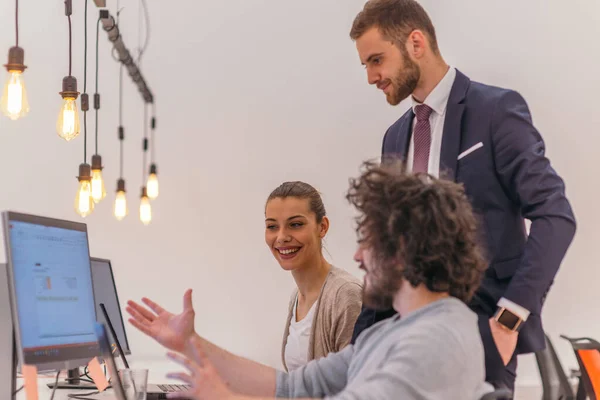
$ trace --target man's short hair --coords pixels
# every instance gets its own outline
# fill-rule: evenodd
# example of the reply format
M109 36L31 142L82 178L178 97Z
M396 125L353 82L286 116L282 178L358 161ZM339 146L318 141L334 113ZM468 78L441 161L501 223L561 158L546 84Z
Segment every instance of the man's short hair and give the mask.
M411 32L418 30L422 31L428 39L431 48L434 53L438 54L439 52L435 30L431 20L426 12L420 4L414 0L369 0L355 18L350 33L351 40L358 40L365 32L374 27L378 28L385 39L392 42L399 47L404 46Z

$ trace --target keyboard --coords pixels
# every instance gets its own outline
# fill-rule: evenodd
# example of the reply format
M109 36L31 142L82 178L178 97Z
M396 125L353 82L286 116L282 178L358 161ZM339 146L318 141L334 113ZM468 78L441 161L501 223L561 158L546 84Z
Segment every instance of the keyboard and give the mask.
M157 385L159 389L163 390L165 392L176 392L187 391L191 388L190 387L189 385L167 384L161 384Z

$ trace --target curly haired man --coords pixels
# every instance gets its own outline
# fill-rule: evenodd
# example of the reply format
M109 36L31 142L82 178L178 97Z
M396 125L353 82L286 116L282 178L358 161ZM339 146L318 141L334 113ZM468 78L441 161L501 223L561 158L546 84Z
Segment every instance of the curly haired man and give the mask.
M355 344L306 365L288 374L231 354L197 335L193 323L194 315L189 292L184 302L184 312L179 315L171 314L149 300L144 301L153 312L132 302L128 310L136 327L170 349L186 355L171 354L172 358L186 367L188 372L170 375L192 386L189 392L173 394L174 398L212 399L287 398L370 399L458 399L475 400L486 391L483 345L479 333L477 315L466 305L479 284L486 264L477 240L477 224L469 202L461 186L451 181L437 179L425 174L406 174L399 165L388 163L382 166L368 162L362 176L351 181L347 199L358 210L357 225L359 244L354 258L365 272L363 298L367 305L376 309L395 308L397 315L372 326L361 334Z

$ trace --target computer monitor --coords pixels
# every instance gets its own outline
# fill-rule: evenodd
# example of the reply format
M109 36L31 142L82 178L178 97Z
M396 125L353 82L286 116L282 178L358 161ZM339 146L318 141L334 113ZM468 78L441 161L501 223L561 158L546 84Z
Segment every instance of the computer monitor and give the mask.
M122 353L121 360L125 368L130 368L126 355L132 354L128 343L117 293L115 281L110 261L97 258L91 258L92 273L95 298L97 309L98 326L103 327L105 340L106 342L102 352L102 358L106 363L114 362L113 355ZM186 391L190 389L189 385L157 384L149 383L147 387L147 399L165 399L168 392L176 391ZM108 357L107 348L110 348L110 357ZM108 341L111 336L110 344Z
M10 302L8 292L8 287L6 265L2 263L0 266L0 354L2 355L0 358L0 399L12 399L16 386L16 362L14 345L13 330Z
M91 259L91 267L93 287L97 322L109 327L109 324L105 317L100 305L104 304L106 311L114 329L119 342L125 355L130 355L131 352L125 328L112 267L110 260L93 257ZM110 343L114 351L116 347L116 342L114 337L112 337L112 332L109 332ZM119 352L113 353L116 357Z
M103 324L97 323L95 327L97 338L99 344L102 357L105 360L108 367L111 379L110 378L111 385L118 400L126 400L126 395L113 355L110 342L109 341L105 326Z
M96 319L92 285L87 228L86 224L12 212L3 212L3 221L6 253L8 268L8 281L10 300L18 354L21 364L36 365L39 371L71 369L86 365L94 357L100 355L95 330Z

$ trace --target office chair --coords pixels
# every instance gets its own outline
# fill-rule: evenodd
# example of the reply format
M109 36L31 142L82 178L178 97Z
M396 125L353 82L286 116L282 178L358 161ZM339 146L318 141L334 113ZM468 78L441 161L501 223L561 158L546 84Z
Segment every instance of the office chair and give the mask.
M545 334L545 349L537 352L535 354L542 383L543 391L542 400L575 400L576 398L570 383L549 337Z
M600 343L593 339L584 337L580 338L570 338L564 335L560 336L571 344L580 368L580 388L577 394L577 400L588 398L591 400L598 400L600 397Z

